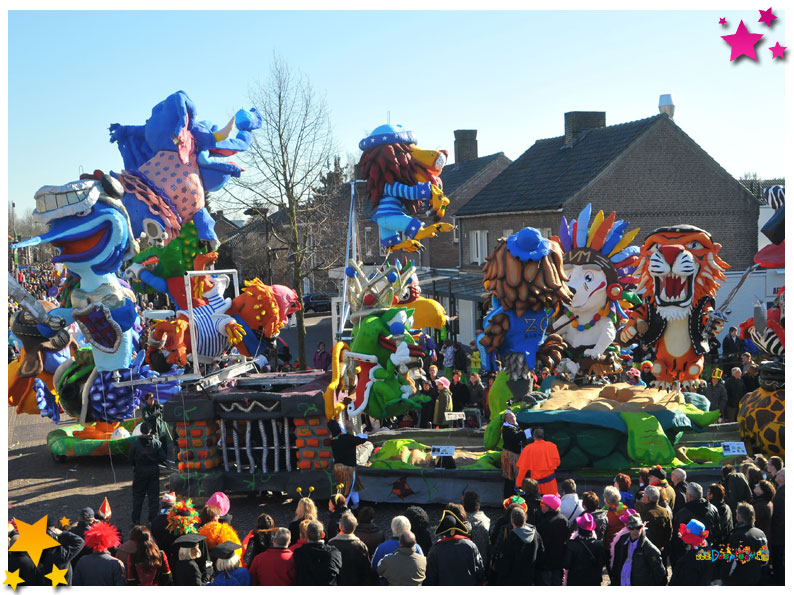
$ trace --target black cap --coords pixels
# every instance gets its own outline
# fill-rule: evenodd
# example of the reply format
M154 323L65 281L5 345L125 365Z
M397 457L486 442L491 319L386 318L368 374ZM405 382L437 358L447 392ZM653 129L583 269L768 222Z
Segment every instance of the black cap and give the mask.
M89 507L86 507L81 510L80 514L80 518L84 520L90 520L95 519L95 513L93 509Z
M661 480L665 480L667 475L664 469L658 467L654 467L649 470L649 476L654 477Z
M210 551L210 556L214 559L229 559L235 554L236 550L243 548L240 544L230 541L223 542Z
M205 540L205 536L197 533L189 533L178 537L173 543L173 545L177 545L181 547L192 547L196 545Z

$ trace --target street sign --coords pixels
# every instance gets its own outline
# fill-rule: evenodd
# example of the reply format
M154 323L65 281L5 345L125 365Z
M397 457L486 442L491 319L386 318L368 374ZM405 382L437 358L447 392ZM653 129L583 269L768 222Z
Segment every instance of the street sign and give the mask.
M724 456L733 456L746 455L747 453L745 445L743 442L726 442L722 443L723 453Z
M436 457L450 456L454 456L455 450L455 446L431 446L431 456Z

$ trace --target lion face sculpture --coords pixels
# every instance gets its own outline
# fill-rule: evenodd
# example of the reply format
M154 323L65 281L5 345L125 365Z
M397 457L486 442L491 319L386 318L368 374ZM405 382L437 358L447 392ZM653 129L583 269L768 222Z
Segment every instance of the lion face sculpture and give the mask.
M669 320L684 318L703 296L715 296L720 282L725 279L724 270L730 266L717 256L722 246L712 241L709 233L688 224L656 229L644 242L640 255L641 259L637 269L640 278L638 293L644 292L646 298L656 305L662 318Z

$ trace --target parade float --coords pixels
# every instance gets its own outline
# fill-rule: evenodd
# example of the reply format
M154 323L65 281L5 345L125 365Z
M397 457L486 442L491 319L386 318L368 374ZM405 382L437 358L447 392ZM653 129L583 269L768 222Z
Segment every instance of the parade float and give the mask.
M17 246L52 242L69 272L58 308L38 302L10 282L12 295L23 307L11 324L24 346L21 358L9 366L9 403L20 413L37 413L57 421L64 412L80 422L51 432L47 444L54 457L125 453L140 421L134 416L144 394L153 392L174 432L179 457L169 485L182 495L200 497L217 491L288 492L311 485L316 499L337 491L329 421L350 419L359 433L364 421L380 422L420 410L430 398L418 391L428 330L445 328L447 315L440 303L421 296L414 262L394 260L393 252L420 250L421 240L453 228L440 220L448 204L439 177L447 152L419 150L413 133L392 124L378 127L362 143L361 169L387 258L381 266L366 267L347 251L343 312L352 325L351 336L333 346L331 372L255 373L254 359L271 355L274 340L301 302L294 290L253 279L240 284L236 271L215 271L217 240L203 197L242 172L237 166L211 159L247 149L261 121L255 111L240 110L224 128L197 121L194 103L181 90L157 105L144 126L111 126L111 139L119 144L126 170L105 175L101 170L62 187L43 187L37 194L36 215L50 230ZM509 407L524 430L541 425L561 453L561 474L574 473L583 487L619 470L645 465L684 466L716 473L723 458L719 443L736 439L731 428L710 425L717 417L704 397L687 391L698 383L707 337L719 331L720 318L713 313L715 292L725 266L707 232L685 225L655 230L640 247L630 245L638 230L625 232L629 224L599 211L592 220L590 204L572 222L562 221L560 235L548 238L529 226L499 241L483 267L484 287L492 300L479 341L484 349L483 370L499 372L489 395L490 422L486 428L412 428L375 431L356 452L362 499L380 502L447 502L474 488L486 505L502 503L500 426ZM653 369L660 386L642 388L615 381L622 371L616 350L640 337L658 350ZM177 308L152 326L145 349L138 345L141 321L134 305L136 291L166 293ZM746 431L782 438L782 424L770 425L764 415L755 415L756 426ZM534 386L532 374L538 364L558 373L541 386ZM763 388L779 391L779 374L769 369ZM428 226L417 216L435 216Z

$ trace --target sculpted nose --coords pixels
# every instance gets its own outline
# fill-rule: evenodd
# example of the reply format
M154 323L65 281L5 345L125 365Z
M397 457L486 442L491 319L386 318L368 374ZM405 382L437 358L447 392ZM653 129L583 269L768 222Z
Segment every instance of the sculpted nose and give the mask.
M663 256L666 262L672 267L678 254L684 250L683 245L667 245L665 246L661 246L659 249Z

